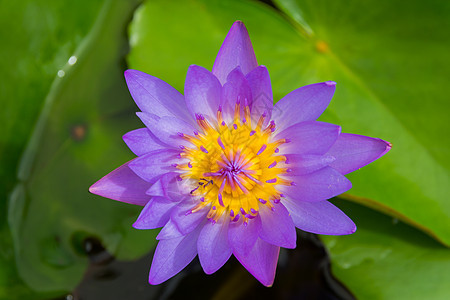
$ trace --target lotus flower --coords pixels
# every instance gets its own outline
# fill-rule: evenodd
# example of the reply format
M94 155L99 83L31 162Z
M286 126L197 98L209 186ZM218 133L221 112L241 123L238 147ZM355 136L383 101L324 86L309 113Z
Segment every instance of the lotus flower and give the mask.
M203 270L209 275L222 267L232 255L257 279L266 286L273 285L280 247L296 248L296 228L318 234L339 235L355 233L356 226L344 213L326 200L351 189L351 183L344 175L360 168L384 155L391 147L389 143L376 138L344 133L338 125L316 121L328 105L335 91L336 82L329 81L301 87L286 95L274 107L269 74L265 66L258 65L247 30L242 22L237 21L232 26L218 54L211 72L195 64L188 68L185 84L184 96L164 81L136 70L126 70L125 77L130 93L141 111L136 113L146 127L124 134L123 140L137 156L101 179L89 189L93 194L144 207L133 226L138 229L162 228L150 271L149 282L154 285L164 282L182 270L198 255Z

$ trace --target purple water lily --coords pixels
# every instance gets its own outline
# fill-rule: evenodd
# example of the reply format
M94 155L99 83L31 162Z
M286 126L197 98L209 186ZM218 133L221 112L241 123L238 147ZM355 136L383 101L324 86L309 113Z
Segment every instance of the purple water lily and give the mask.
M352 184L344 175L360 168L384 155L391 147L390 143L376 138L344 133L338 125L315 121L327 107L335 91L335 82L329 81L301 87L288 94L274 106L269 74L265 66L258 65L246 28L242 22L237 21L232 26L219 52L211 72L195 64L189 67L186 78L184 96L162 80L136 70L126 70L125 77L131 94L141 111L137 113L146 127L124 134L124 141L138 157L121 166L91 186L90 191L101 196L144 207L133 227L140 229L151 229L163 227L157 238L159 242L154 255L149 277L150 284L162 283L184 269L197 254L205 272L210 275L222 267L232 254L239 260L244 267L264 285L271 286L274 280L280 247L296 248L296 228L318 234L336 235L351 234L357 229L355 225L341 210L326 200L350 189Z

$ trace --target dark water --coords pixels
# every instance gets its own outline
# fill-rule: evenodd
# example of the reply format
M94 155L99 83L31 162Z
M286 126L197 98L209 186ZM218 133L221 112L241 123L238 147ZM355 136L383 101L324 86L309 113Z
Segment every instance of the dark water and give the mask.
M245 270L233 256L219 271L212 275L205 275L197 258L186 269L165 283L157 286L150 286L147 281L150 264L152 259L153 251L136 261L118 261L106 251L98 240L88 237L84 242L85 251L90 259L90 264L82 281L76 289L70 294L58 299L73 300L114 300L131 299L135 300L168 299L302 299L322 299L326 300L347 299L355 299L345 287L333 277L330 271L330 264L326 251L319 239L315 235L298 231L299 240L297 249L291 250L282 249L279 261L274 285L270 288L264 287Z

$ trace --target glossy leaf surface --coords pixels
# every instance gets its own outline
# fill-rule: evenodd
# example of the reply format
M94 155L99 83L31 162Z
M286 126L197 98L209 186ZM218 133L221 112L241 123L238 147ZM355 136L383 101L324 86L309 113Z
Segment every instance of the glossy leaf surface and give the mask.
M280 2L289 14L303 17L301 22L292 25L273 9L260 3L236 1L206 1L176 2L151 1L138 10L130 31L131 53L128 60L131 68L136 68L163 79L182 91L187 65L197 64L210 68L227 30L236 18L242 20L248 28L259 63L267 65L271 75L275 101L299 86L332 79L338 83L332 103L320 119L342 125L343 131L382 138L394 144L390 153L378 161L348 176L353 181L353 188L344 197L395 216L412 224L448 245L450 241L450 203L448 199L449 173L449 140L444 137L449 127L444 111L448 110L448 102L442 90L449 71L446 63L448 55L442 43L448 43L448 32L441 29L439 22L431 20L431 16L442 19L442 24L448 21L440 10L449 8L438 1L421 7L419 2L404 9L404 5L387 1L371 6L355 1L350 5L317 1ZM427 25L427 30L419 30L422 23L411 18L419 15ZM184 22L176 22L186 14L193 16ZM433 26L433 34L427 34ZM274 112L275 117L282 112Z

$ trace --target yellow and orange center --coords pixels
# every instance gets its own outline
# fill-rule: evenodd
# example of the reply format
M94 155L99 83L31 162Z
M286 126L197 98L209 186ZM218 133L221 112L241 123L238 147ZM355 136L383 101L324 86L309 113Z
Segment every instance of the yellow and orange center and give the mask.
M221 107L219 107L214 123L210 122L201 115L196 116L201 131L190 135L178 133L180 137L188 141L193 147L182 147L181 157L187 159L188 163L176 165L177 168L183 171L180 178L191 183L189 187L191 195L200 199L199 203L188 213L193 213L210 204L210 210L207 216L214 224L223 214L228 214L232 221L237 221L242 217L245 224L257 215L261 205L266 205L270 208L284 196L276 189L277 185L291 185L290 181L280 178L279 175L291 171L286 166L286 157L280 154L278 147L282 144L289 142L288 138L272 141L272 136L275 129L275 124L272 120L268 126L262 127L267 114L262 114L258 121L252 126L249 106L244 104L243 108L238 101L235 106L232 124L225 124Z

